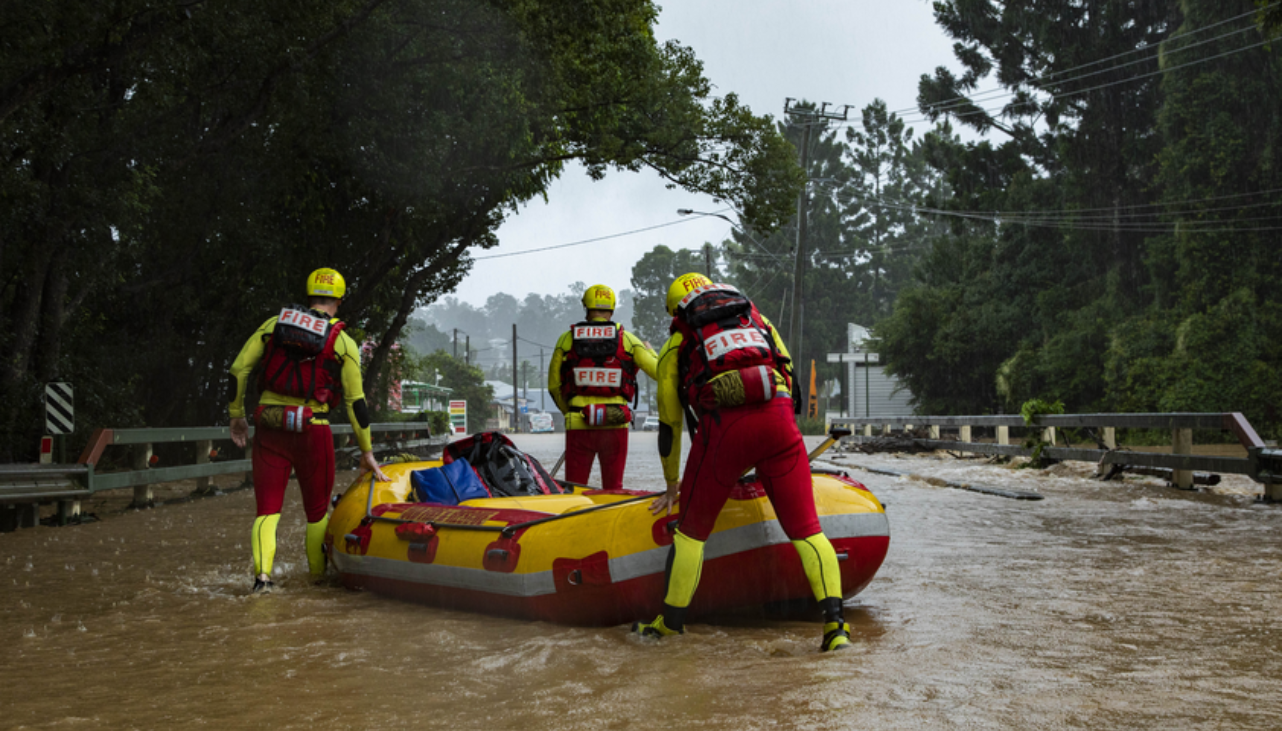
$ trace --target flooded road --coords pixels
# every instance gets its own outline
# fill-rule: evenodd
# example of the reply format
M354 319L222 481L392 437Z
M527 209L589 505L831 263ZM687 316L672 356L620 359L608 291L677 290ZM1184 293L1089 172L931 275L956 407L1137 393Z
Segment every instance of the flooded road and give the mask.
M301 505L292 488L281 522L274 594L248 596L253 495L246 490L63 528L41 527L0 535L0 728L32 729L220 727L310 729L427 728L502 729L941 729L1282 729L1282 669L1282 507L1255 506L1249 483L1230 481L1206 493L1177 492L1155 481L1093 482L1084 469L1019 470L950 458L828 454L828 463L848 470L887 504L892 537L888 558L869 588L846 604L854 649L829 656L818 654L819 623L738 617L691 625L689 634L654 644L631 639L624 627L580 629L432 609L307 581ZM654 433L632 433L628 487L662 490ZM1046 499L1032 503L937 486L925 478L1037 491ZM550 467L562 452L562 435L517 435L515 442ZM860 466L914 474L898 478L861 471Z

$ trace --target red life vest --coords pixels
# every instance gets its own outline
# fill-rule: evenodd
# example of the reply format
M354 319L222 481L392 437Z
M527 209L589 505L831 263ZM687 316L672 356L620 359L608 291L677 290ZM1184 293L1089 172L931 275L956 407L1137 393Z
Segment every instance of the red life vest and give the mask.
M265 338L265 349L258 381L259 391L269 391L281 395L314 400L323 404L335 403L341 391L341 364L334 352L335 344L345 325L339 320L330 318L327 314L296 305L283 307L272 332Z
M709 381L722 374L737 371L743 387L741 403L754 403L769 400L775 396L774 371L781 374L788 389L792 386L786 358L776 349L772 328L748 299L732 286L714 283L694 290L679 302L670 330L683 336L679 354L680 394L683 401L701 412L715 411L723 405Z
M560 370L562 396L568 402L573 396L622 397L628 401L634 400L637 394L636 363L626 347L622 327L612 322L604 321L586 321L575 324L570 331L572 340L570 350L564 354Z

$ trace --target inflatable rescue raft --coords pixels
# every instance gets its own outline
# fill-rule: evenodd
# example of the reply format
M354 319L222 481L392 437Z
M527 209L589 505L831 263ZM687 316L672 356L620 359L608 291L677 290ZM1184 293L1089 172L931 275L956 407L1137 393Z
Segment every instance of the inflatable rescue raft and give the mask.
M659 614L665 588L665 566L678 516L652 516L648 508L656 494L629 490L609 491L555 481L562 493L467 499L455 504L415 501L416 477L444 466L440 461L393 464L382 468L392 481L372 483L368 475L354 483L337 501L326 534L326 549L345 586L435 606L573 625L611 626ZM692 619L715 612L813 602L811 590L792 544L783 532L761 485L749 474L735 489L706 545L702 578L688 615ZM814 473L814 492L822 528L838 553L845 599L866 588L883 561L889 545L889 528L883 506L864 486L842 473Z

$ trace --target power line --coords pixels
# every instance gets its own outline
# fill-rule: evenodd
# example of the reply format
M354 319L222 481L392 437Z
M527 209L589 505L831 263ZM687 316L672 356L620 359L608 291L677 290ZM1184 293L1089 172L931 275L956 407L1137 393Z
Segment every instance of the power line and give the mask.
M1246 46L1182 64L1135 76L1070 92L1054 93L1046 92L1049 96L1049 101L1071 97L1164 74L1198 64L1207 62L1270 44L1269 39ZM1012 109L1038 103L1033 101L1028 101L999 107L985 108L963 113L944 112L958 119L981 114L990 115L994 112L1006 112ZM922 113L916 119L904 118L905 124L910 124L931 121L929 113Z
M1147 46L1115 54L1108 57L1029 79L1022 83L1035 83L1039 81L1047 81L1059 75L1071 73L1139 53L1148 52L1154 46ZM1261 11L1279 4L1279 2L1274 2L1262 8L1258 8L1200 28L1166 38L1162 42L1167 42L1195 35L1235 21L1250 17ZM918 107L913 107L892 111L891 114L905 114L916 113L920 111ZM983 96L1002 91L1005 87L996 87L979 93L975 96ZM942 100L939 104L945 104L958 101L964 101L968 97L955 97L950 99ZM1113 67L1115 69L1129 64Z
M474 261L512 257L593 243L636 234L689 222L693 219L680 219L674 221L624 232L573 242L532 249L524 251L474 257Z

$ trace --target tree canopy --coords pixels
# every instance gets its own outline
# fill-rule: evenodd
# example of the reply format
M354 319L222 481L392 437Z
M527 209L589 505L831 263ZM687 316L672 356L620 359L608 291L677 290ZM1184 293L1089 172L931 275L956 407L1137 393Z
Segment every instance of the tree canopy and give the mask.
M692 49L653 38L657 7L645 0L310 0L280 3L121 0L111 3L5 3L0 11L5 40L0 58L0 230L0 266L0 344L8 354L0 370L0 397L13 406L0 424L0 461L14 458L36 443L39 384L57 378L77 384L83 425L98 426L205 424L222 418L225 366L254 327L284 301L301 299L303 277L321 265L341 270L350 287L341 312L353 333L377 343L366 374L375 381L413 311L452 289L471 266L470 251L495 245L494 229L518 204L543 194L568 161L582 160L592 176L650 167L672 184L730 201L755 225L770 229L789 217L801 176L791 147L765 117L754 116L732 93L715 98Z

